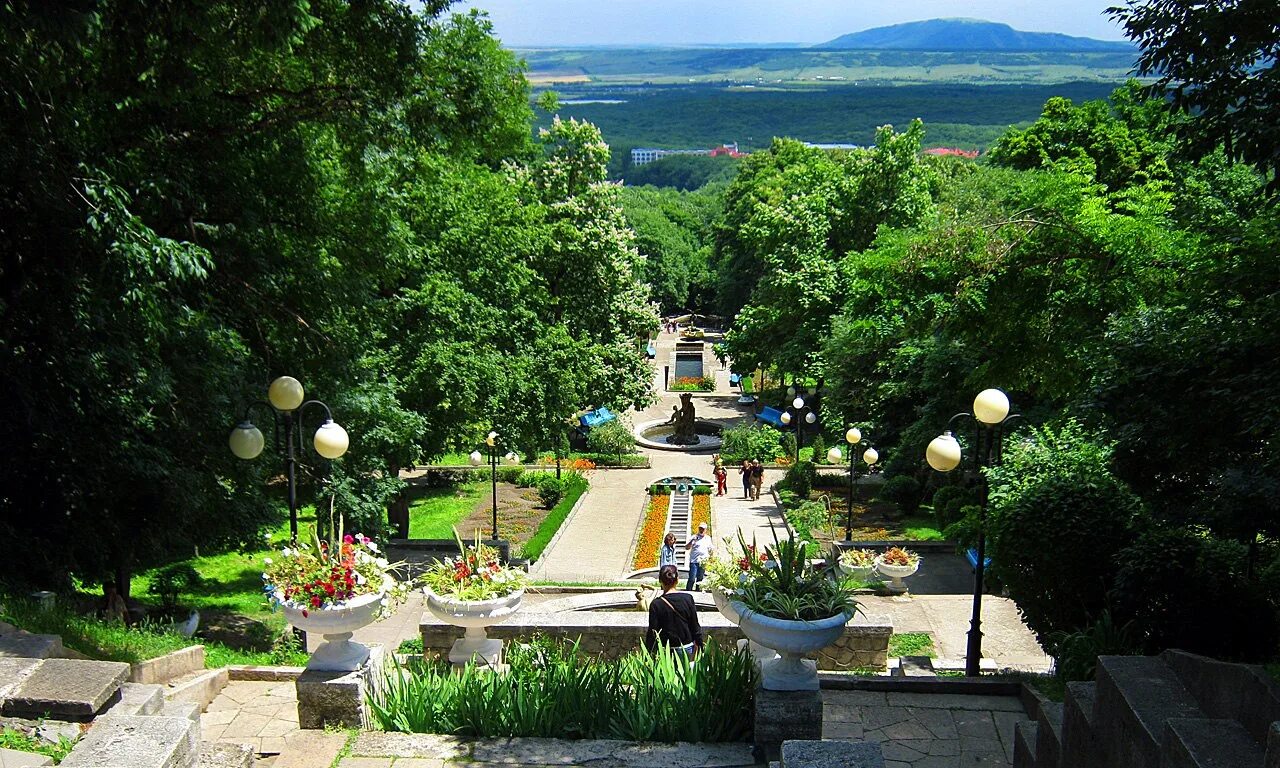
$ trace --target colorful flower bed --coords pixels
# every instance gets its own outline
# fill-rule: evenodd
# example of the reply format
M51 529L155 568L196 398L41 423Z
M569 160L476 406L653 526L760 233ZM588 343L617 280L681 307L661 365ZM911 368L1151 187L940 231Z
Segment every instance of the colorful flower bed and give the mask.
M656 567L659 551L664 536L670 499L670 494L651 494L649 500L648 509L638 539L632 569L637 570Z
M668 385L668 391L715 391L715 381L714 377L678 377Z
M708 494L696 494L693 496L692 517L692 530L697 531L697 526L701 523L706 523L710 531L711 519L711 496Z

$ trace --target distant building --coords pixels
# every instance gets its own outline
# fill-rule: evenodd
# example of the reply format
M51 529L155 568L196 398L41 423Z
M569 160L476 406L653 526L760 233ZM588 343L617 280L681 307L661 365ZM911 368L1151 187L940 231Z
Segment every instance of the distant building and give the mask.
M803 142L804 146L814 148L825 150L852 150L861 149L860 145L849 143L819 143Z
M748 154L740 151L737 143L722 145L713 149L670 149L648 148L632 148L631 153L631 161L633 166L645 165L665 157L679 155L693 155L719 157L724 156L738 158Z
M931 148L923 151L922 154L932 156L952 156L961 157L969 159L976 159L979 155L978 150L966 150L955 148Z

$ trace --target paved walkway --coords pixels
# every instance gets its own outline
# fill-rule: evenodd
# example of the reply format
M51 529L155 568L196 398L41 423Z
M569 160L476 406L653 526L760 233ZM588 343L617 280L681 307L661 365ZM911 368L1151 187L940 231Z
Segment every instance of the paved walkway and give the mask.
M287 737L299 731L295 685L292 680L267 682L249 681L230 681L201 716L201 737L204 742L225 742L250 744L258 754L277 754L283 752Z
M823 690L823 739L881 742L886 768L967 768L973 766L1012 766L1015 722L1029 719L1016 697Z

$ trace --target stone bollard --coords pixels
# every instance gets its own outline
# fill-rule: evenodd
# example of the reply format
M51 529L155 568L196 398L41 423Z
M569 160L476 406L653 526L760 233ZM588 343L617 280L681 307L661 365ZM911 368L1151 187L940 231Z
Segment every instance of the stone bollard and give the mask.
M347 672L306 669L297 679L295 685L297 694L299 725L301 729L321 729L327 726L370 729L371 723L366 697L380 685L383 673L384 648L380 645L369 644L369 659L357 670Z

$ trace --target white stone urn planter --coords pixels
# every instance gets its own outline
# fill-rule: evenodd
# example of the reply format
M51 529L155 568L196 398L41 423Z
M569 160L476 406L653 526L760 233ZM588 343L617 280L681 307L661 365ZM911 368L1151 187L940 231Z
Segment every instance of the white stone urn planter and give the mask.
M381 592L358 596L337 605L315 608L305 607L285 601L281 592L277 592L277 598L289 624L308 633L322 634L325 640L312 654L306 669L330 671L353 671L359 669L369 658L369 648L361 643L351 642L352 633L376 620L380 612L386 591Z
M821 650L831 644L843 634L845 626L853 615L845 613L813 621L788 620L769 617L755 612L739 601L731 601L731 610L737 611L739 627L750 640L777 651L780 657L761 666L763 688L776 691L819 690L816 662L803 658L806 654Z
M861 582L867 582L872 580L875 576L875 564L864 566L853 566L840 563L838 567L841 573L846 576L851 577Z
M717 609L723 617L735 624L740 624L740 617L733 607L736 601L732 600L731 596L720 589L712 589L712 595ZM748 638L746 642L749 651L758 666L778 658L777 652L771 648L766 647ZM739 648L744 641L739 640ZM742 605L738 601L736 605Z
M487 638L485 627L501 622L518 610L523 597L523 589L504 597L481 601L469 601L440 596L428 588L425 590L427 606L432 615L444 623L465 628L464 636L456 641L450 649L449 660L456 666L462 666L476 657L485 664L495 665L501 662L502 640Z
M919 559L907 566L886 564L881 557L877 557L874 568L877 573L891 580L886 587L889 591L897 593L905 593L908 588L902 580L914 574L918 571L920 563Z

